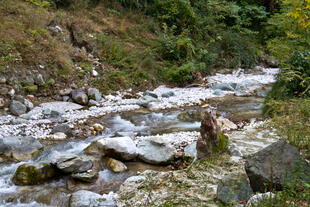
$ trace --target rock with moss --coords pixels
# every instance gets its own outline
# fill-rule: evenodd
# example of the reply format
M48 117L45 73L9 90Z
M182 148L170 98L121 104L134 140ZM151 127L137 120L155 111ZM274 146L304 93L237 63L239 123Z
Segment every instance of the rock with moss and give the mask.
M40 163L36 164L23 164L19 166L16 170L12 179L13 183L17 185L35 185L43 183L53 178L57 175L57 170L55 167L48 163Z
M43 147L39 141L32 137L26 136L25 137L21 136L10 136L6 137L1 137L0 140L0 156L1 160L8 161L26 161L36 157L40 152L43 148Z
M218 185L217 190L217 198L224 203L229 205L240 201L247 201L253 193L253 191L249 183L248 176L244 173L234 173L229 175L228 175L221 179Z
M84 91L80 90L75 90L73 91L72 91L71 95L73 100L77 103L83 105L87 105L88 101L88 97Z
M123 163L122 162L112 158L108 158L106 161L106 164L108 168L112 171L116 173L120 173L125 171L127 170L127 166Z
M219 132L219 130L215 116L210 112L206 112L203 119L201 123L200 131L201 137L198 139L196 148L197 150L197 155L198 159L202 159L225 150L228 144L228 137L224 135L225 134Z

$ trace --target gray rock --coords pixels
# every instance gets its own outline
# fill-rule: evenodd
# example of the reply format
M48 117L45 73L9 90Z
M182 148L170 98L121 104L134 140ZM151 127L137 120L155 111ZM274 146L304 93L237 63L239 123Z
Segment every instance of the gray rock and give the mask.
M6 102L4 98L0 97L0 108L3 108L4 107Z
M228 147L230 154L230 155L240 157L244 156L243 155L241 151L237 146L236 144L232 143L233 144L229 145L229 149Z
M62 99L62 101L67 102L70 100L70 96L63 96Z
M43 109L42 113L45 115L50 115L51 113L51 109L50 108L47 108Z
M68 136L72 136L72 130L68 124L59 124L55 126L54 126L51 132L53 134L58 133L56 132L61 132L67 135Z
M127 166L123 163L122 162L112 158L108 158L106 162L107 167L112 171L116 173L120 173L125 171L127 170Z
M223 96L224 94L222 90L218 89L217 89L213 91L213 95L218 96Z
M69 207L116 207L116 203L114 199L109 196L106 196L95 193L90 191L84 190L80 190L76 192L75 192L71 195L69 203Z
M263 201L263 200L267 200L271 198L275 198L276 195L275 194L270 192L265 192L267 193L259 193L255 195L252 196L248 201L246 205L247 206L249 207L254 206L252 207L257 206L257 204Z
M32 137L13 136L9 136L7 137L1 137L0 139L2 144L0 144L2 147L1 146L2 151L0 152L2 159L4 159L10 161L26 161L31 159L37 155L43 147L39 141Z
M150 91L146 91L142 94L145 96L150 96L157 99L158 97L158 95Z
M44 182L49 180L57 175L57 169L52 166L51 164L45 163L39 163L35 164L23 164L19 166L16 170L12 179L13 183L17 185L33 185L40 184Z
M127 131L123 132L119 131L121 132L116 132L115 135L115 137L127 137L134 138L136 134L134 132L130 131L126 132Z
M162 138L158 137L151 137L142 141L137 145L138 151L138 155L140 159L147 163L154 164L167 164L172 161L177 153L176 149L168 142Z
M69 154L67 155L60 155L57 159L56 157L56 161L53 162L56 163L57 168L65 173L74 173L85 172L90 169L91 169L93 165L91 160L84 158L82 158L76 155Z
M218 199L226 204L231 204L240 201L247 201L253 193L253 191L249 183L247 175L243 173L235 173L224 177L219 183L217 189L217 197Z
M273 188L277 190L281 190L283 185L286 184L295 183L298 178L304 181L310 181L310 167L308 163L303 159L299 152L297 148L287 143L283 140L280 140L275 143L254 154L246 160L245 169L250 180L251 187L255 191L265 192L265 189L273 182ZM272 180L270 179L272 174Z
M184 148L184 155L189 157L196 158L197 158L197 152L196 148L197 142L194 142L188 145Z
M13 89L9 90L8 94L11 96L14 96L15 95L15 91L16 90Z
M226 91L234 91L236 86L230 83L217 83L213 85L212 84L212 89L214 90L218 90L217 89L219 90Z
M90 99L88 103L89 106L97 106L100 104L98 102L92 99Z
M38 85L43 85L45 82L43 77L42 74L41 75L40 73L36 75L35 79L35 83Z
M10 109L11 113L18 116L22 114L26 113L27 108L26 107L25 105L18 101L13 100L10 105Z
M98 149L101 154L117 159L124 160L130 160L134 159L137 155L137 149L135 144L131 138L129 137L116 137L112 138L103 138L96 141L92 143L89 147L89 149L92 148Z
M87 90L88 98L97 101L95 102L100 102L102 97L101 98L101 94L98 89L94 88L90 88Z
M77 103L83 105L87 105L88 101L88 97L85 92L84 92L81 90L73 90L71 94L73 100Z
M31 76L27 76L25 80L23 81L23 85L26 86L33 86L34 84L34 80Z
M168 91L170 92L163 93L161 96L165 98L168 98L176 95L175 94L173 91Z
M63 89L59 91L59 94L62 96L67 96L71 94L72 90L71 88L65 88L67 89Z
M51 110L50 117L53 118L59 118L65 113L63 111L55 110Z
M84 107L80 105L75 103L68 102L64 102L58 101L60 102L51 102L43 103L39 105L42 109L43 110L47 108L51 110L61 111L65 112L71 110L78 110L83 108Z
M152 102L157 102L158 100L158 99L151 96L147 96L149 95L145 96L144 96L139 99L137 103L139 105L144 107L148 107L148 104Z
M33 103L27 99L24 99L24 104L27 108L28 110L32 110L34 107Z
M86 171L88 172L76 173L71 174L71 176L73 179L85 182L92 183L90 182L95 182L97 179L99 175L97 171L91 170Z

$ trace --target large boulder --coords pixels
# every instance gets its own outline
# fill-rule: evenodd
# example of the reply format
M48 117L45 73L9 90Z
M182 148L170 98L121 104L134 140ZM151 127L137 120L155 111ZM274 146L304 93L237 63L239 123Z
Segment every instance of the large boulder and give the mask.
M90 88L87 90L88 98L96 101L97 102L101 101L101 94L98 89L94 88Z
M129 137L115 137L113 138L103 138L91 143L91 145L87 147L85 151L89 154L94 154L97 152L101 153L101 155L105 155L116 159L125 160L130 160L134 159L137 155L137 149L135 144L131 138Z
M88 95L87 97L86 93L81 90L73 90L71 94L72 98L74 101L75 102L82 105L87 105L88 101Z
M150 138L143 140L137 145L138 151L138 155L140 159L147 163L154 164L167 164L172 161L177 153L176 149L168 142L162 138L160 137L150 137Z
M50 164L46 163L40 163L36 164L23 164L19 166L16 170L12 179L13 183L17 185L33 185L40 184L53 178L57 175L57 169L55 169L55 167Z
M13 100L10 105L10 112L15 115L18 116L22 114L26 113L27 109L27 107L25 105L18 101Z
M284 140L280 140L275 143L254 154L246 160L245 169L249 178L252 189L256 192L258 191L263 192L272 184L274 189L281 190L284 184L295 183L298 178L304 181L310 181L310 167L308 163L303 159L299 152L297 148L289 144Z
M26 161L36 157L40 151L43 147L39 141L32 137L26 136L25 137L21 136L9 136L7 137L1 137L0 140L0 162L1 160L12 161Z
M224 150L227 146L228 142L228 138L224 135L221 133L219 133L219 129L217 125L217 121L214 115L210 112L205 112L205 114L201 123L200 131L201 137L199 137L197 143L196 147L197 151L197 159L201 159Z
M66 154L64 155L60 155L57 157L56 157L54 162L59 170L60 170L65 173L74 173L85 172L90 169L91 169L93 165L92 161L86 158L83 158L76 155L70 154Z
M249 183L249 181L247 175L243 173L234 173L224 177L219 183L217 189L217 198L224 203L229 205L230 204L235 203L239 201L247 201L253 193L253 191Z
M113 195L107 194L109 195L101 195L90 191L84 190L80 190L76 192L75 192L71 195L69 203L69 207L116 207L116 201L115 203L116 198L115 194Z

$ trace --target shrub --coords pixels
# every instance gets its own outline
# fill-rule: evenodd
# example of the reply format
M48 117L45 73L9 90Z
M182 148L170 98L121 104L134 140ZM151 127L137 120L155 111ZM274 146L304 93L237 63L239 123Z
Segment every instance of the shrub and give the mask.
M169 81L175 83L179 86L184 86L187 84L194 82L196 78L195 77L193 74L193 73L195 70L195 65L192 63L188 63L179 67L167 71L167 76Z

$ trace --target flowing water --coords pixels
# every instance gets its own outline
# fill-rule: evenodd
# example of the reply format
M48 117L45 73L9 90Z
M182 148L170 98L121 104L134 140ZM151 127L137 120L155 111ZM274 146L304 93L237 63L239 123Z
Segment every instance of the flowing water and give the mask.
M17 186L12 183L11 179L18 166L27 162L21 162L17 163L0 163L0 206L67 206L70 195L73 192L80 189L87 189L102 194L111 191L117 191L119 187L125 179L147 169L159 170L164 171L168 169L165 167L155 166L137 162L130 162L126 163L129 169L127 172L118 174L112 172L105 168L100 172L98 180L93 185L85 184L68 184L68 176L62 177L41 185L31 186ZM199 131L200 125L200 121L183 121L177 118L181 112L187 111L206 110L206 109L196 106L190 107L181 107L156 111L140 110L109 114L105 116L97 118L98 123L104 123L105 129L101 135L105 137L122 136L126 135L131 137L140 136L148 136L153 135L187 131ZM251 96L241 97L231 95L224 90L217 98L216 94L212 99L208 100L208 103L215 108L223 116L235 121L249 120L255 118L261 117L261 109L264 98ZM61 141L55 144L46 145L40 156L35 161L28 161L28 163L46 162L50 162L55 155L64 153L81 154L84 148L88 146L92 141L98 139L98 137L90 137L86 139L71 139L68 141ZM222 77L230 79L230 73Z

